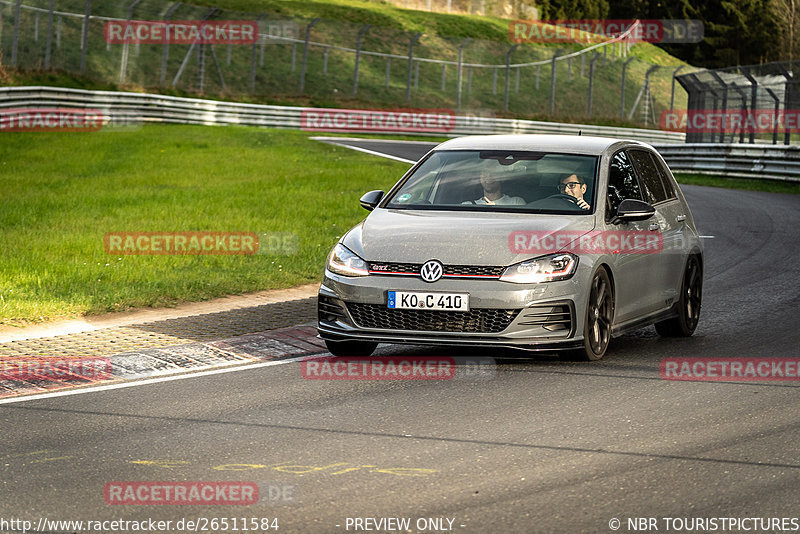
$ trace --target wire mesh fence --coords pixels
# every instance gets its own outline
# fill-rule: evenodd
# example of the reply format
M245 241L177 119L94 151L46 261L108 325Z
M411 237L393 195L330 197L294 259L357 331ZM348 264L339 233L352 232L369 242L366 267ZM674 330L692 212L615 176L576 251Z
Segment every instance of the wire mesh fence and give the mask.
M394 108L403 107L475 110L487 114L504 111L528 115L581 119L593 118L626 119L652 128L674 98L685 107L683 93L671 96L672 68L651 69L652 65L631 55L632 42L624 36L587 47L575 43L529 45L413 33L394 28L322 19L289 18L275 13L248 13L152 0L0 0L0 45L4 64L26 69L61 70L130 87L167 90L179 93L273 99L302 96L319 105L340 105L357 100L359 107ZM251 21L257 28L254 42L152 42L145 40L119 42L108 39L109 24L142 21L227 21Z
M677 76L677 80L687 92L687 109L671 116L673 124L687 133L687 143L754 143L791 144L792 136L797 139L800 132L800 86L794 75L800 62L790 62L776 62L747 66L740 66L717 70L708 70Z

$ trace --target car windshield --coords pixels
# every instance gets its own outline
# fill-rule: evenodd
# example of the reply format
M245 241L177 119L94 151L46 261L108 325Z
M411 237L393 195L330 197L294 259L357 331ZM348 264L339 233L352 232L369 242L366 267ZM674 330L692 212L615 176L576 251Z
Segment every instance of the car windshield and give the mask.
M393 209L424 209L522 211L552 213L592 213L595 201L597 157L571 154L504 150L435 151L414 171L388 199L383 207Z

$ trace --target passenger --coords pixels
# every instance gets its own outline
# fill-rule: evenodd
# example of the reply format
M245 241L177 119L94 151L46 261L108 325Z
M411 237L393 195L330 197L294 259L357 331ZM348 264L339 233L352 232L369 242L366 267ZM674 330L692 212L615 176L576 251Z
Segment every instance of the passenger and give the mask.
M560 185L558 187L560 193L568 195L576 199L576 203L581 209L590 210L590 205L582 198L588 188L584 179L574 174L572 174L561 179Z
M481 198L474 200L464 202L461 204L498 205L525 205L525 200L520 197L511 197L502 193L502 184L493 173L486 169L481 170L480 179L484 194Z

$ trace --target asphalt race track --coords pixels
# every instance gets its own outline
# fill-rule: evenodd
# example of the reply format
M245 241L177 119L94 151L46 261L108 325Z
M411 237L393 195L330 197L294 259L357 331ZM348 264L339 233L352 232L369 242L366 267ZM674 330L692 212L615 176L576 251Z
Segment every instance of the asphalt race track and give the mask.
M519 533L542 532L610 532L620 519L620 532L630 532L630 518L655 518L659 531L689 532L688 523L671 522L684 528L667 530L667 518L800 518L800 393L797 382L679 382L660 379L659 364L664 357L800 357L800 239L800 196L683 186L705 242L705 285L701 321L694 338L661 340L652 327L615 339L605 359L592 364L564 361L551 354L513 360L519 353L472 351L470 355L499 359L493 372L445 380L393 381L306 380L296 361L238 371L55 398L0 404L2 426L0 518L67 520L190 520L220 518L278 518L279 532L357 532L355 518L410 518L409 532ZM104 499L104 486L119 481L243 481L261 484L261 501L246 506L168 505L109 505ZM373 140L367 147L412 160L427 148ZM379 354L463 355L464 351L380 346Z

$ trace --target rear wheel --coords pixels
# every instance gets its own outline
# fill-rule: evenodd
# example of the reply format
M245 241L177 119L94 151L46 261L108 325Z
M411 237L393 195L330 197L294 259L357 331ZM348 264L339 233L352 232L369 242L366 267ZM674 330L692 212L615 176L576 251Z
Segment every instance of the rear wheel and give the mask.
M354 341L337 341L325 340L326 346L329 352L335 356L370 356L379 344L374 342Z
M614 311L614 300L610 280L606 271L601 268L595 273L590 286L589 298L587 302L583 333L583 348L574 351L570 354L577 359L593 361L600 360L605 354L611 339L611 334Z
M699 321L702 297L702 268L698 256L692 255L687 261L682 283L682 287L678 304L679 310L678 317L656 323L655 326L658 333L664 337L688 337L693 334Z

